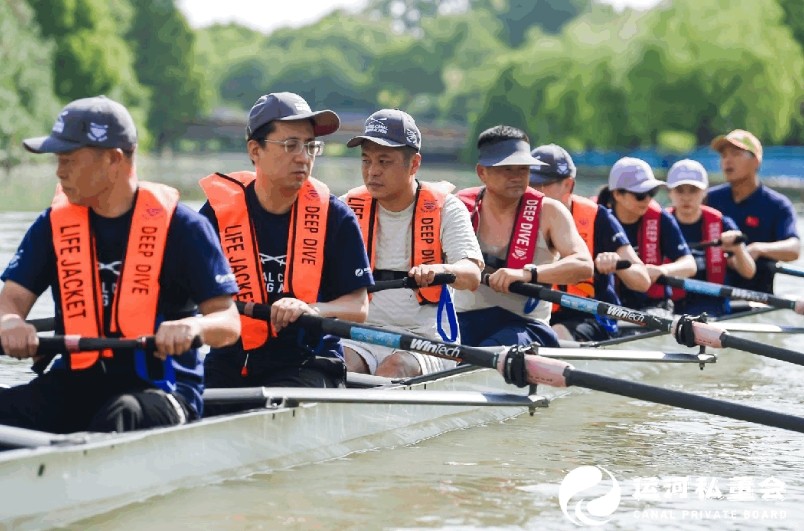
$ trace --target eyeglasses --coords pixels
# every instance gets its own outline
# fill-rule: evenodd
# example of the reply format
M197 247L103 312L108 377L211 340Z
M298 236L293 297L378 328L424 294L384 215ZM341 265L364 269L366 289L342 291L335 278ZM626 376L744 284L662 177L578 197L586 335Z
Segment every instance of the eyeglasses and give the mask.
M296 155L302 153L303 149L310 157L314 157L323 154L324 142L317 140L304 143L300 140L296 139L288 139L281 141L266 139L263 140L267 143L283 145L286 153L292 154Z
M643 201L649 197L652 198L657 194L658 190L656 187L655 189L645 192L635 193L637 192L625 191L633 196L636 201Z

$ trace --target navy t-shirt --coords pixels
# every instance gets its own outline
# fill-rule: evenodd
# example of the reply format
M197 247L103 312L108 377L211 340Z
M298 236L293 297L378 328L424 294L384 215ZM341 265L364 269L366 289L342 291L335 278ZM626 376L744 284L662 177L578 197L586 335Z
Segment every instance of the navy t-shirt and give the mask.
M796 229L796 215L791 201L785 196L761 184L752 194L739 203L735 202L728 182L709 189L707 197L707 204L733 219L739 228L747 237L747 243L756 242L773 242L799 236ZM736 278L734 286L746 289L772 292L774 273L768 268L762 267L761 262L757 264L757 273L753 279Z
M157 311L157 322L177 319L196 314L196 304L219 296L236 294L237 287L215 232L206 219L184 205L178 204L169 227L163 264L159 279L161 287ZM14 281L39 296L50 286L55 302L56 334L64 333L49 208L35 220L25 235L15 255L0 279ZM90 211L90 226L95 238L104 309L105 334L110 334L111 305L124 257L133 210L116 218L105 218ZM193 349L179 356L169 356L176 374L176 390L200 416L203 409L203 365L197 350ZM133 368L130 353L121 352L105 363L107 372L132 372Z
M322 302L331 301L356 290L373 285L373 279L362 237L356 217L350 208L336 197L330 194L322 278L318 300ZM282 295L286 264L287 244L290 222L290 211L279 216L266 211L259 203L253 183L246 188L246 201L255 228L265 283L269 297ZM249 366L266 368L298 365L304 357L313 356L336 357L343 358L343 352L338 338L330 335L319 337L301 330L286 329L279 333L276 338L270 339L257 355L249 358ZM243 350L242 340L234 345L223 349L213 349L209 355L229 355ZM218 224L214 211L207 201L199 212L208 218L217 230Z
M674 313L699 314L704 311L711 315L721 315L730 312L729 299L687 292L683 299L675 302ZM703 216L697 221L691 224L678 223L684 237L687 242L695 243L703 241ZM706 268L706 249L692 249L691 252L696 262L697 270L696 274L693 278L700 280L707 281ZM731 285L740 275L731 268L727 268L724 284ZM724 216L722 220L723 231L737 230L736 224L730 217Z
M598 209L594 222L593 252L592 253L593 259L599 254L605 252L615 252L623 246L631 245L620 222L609 209L602 205L598 205ZM620 301L615 288L615 274L602 274L595 272L594 277L594 287L595 293L594 298L611 304L620 305ZM552 313L551 324L560 323L567 320L582 320L590 318L590 314L562 307L561 311Z
M691 253L674 217L667 212L662 210L660 221L660 236L659 241L662 258L674 261ZM619 294L623 306L636 309L652 306L646 294L634 291L621 284ZM639 255L639 233L641 229L642 219L635 223L622 225L628 239ZM665 288L665 298L670 298L670 288Z

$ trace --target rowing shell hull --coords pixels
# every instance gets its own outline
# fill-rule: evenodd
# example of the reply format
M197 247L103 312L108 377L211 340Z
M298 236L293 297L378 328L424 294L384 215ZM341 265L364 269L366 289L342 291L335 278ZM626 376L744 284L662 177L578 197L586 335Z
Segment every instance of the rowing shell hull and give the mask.
M39 528L68 523L180 488L213 483L221 480L331 459L366 450L410 444L448 431L506 419L522 413L522 408L459 406L319 403L250 412L233 416L213 418L183 426L125 434L78 434L87 442L0 452L0 490L3 494L0 527ZM495 391L528 394L504 383L499 373L486 369L479 369L408 387L404 389Z

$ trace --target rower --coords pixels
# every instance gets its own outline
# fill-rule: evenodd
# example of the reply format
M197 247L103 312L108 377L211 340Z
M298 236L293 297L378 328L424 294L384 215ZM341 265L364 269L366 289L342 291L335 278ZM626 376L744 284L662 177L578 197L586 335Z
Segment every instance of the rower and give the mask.
M72 101L60 112L49 136L24 140L24 147L34 153L56 153L59 185L51 207L43 212L29 229L1 278L5 283L0 294L0 340L5 353L16 358L36 357L39 342L34 327L23 320L39 296L50 286L55 301L56 333L94 337L137 337L156 333L156 357L166 361L157 364L153 353L110 350L74 353L28 383L0 392L0 424L59 433L90 431L112 432L180 424L198 418L202 412L203 369L197 349L191 346L196 338L216 348L235 343L241 328L231 296L238 290L234 278L206 219L178 202L178 192L167 186L139 181L135 170L136 128L126 107L103 96Z
M720 153L720 163L726 182L710 189L707 195L707 204L733 219L748 241L747 249L752 258L757 262L757 271L753 278L736 278L735 287L772 293L775 270L763 266L761 259L777 261L792 261L799 258L801 245L796 226L796 214L790 199L762 184L758 175L763 158L763 148L757 137L747 131L736 129L727 134L716 137L710 146Z
M509 293L509 286L516 281L555 284L575 284L593 276L593 264L589 251L574 225L571 215L563 205L528 186L530 166L544 164L532 156L528 138L522 130L506 125L500 125L481 132L477 144L479 155L476 172L484 186L461 190L458 195L470 212L472 221L485 261L488 285L482 285L475 291L456 292L456 306L458 310L463 343L471 346L524 345L535 343L544 346L558 346L557 337L549 325L551 304L545 301L523 299Z
M665 183L656 179L650 166L639 158L625 157L618 160L610 171L608 185L602 189L597 202L610 208L623 227L629 240L646 266L652 283L647 292L636 291L625 285L620 285L618 294L624 307L672 312L671 288L655 283L661 275L685 278L693 276L696 271L695 261L674 218L653 199L658 191Z
M377 326L394 327L422 336L454 342L459 341L457 321L448 322L453 290L446 286L429 286L437 273L455 274L455 290L472 290L478 288L483 261L466 208L443 185L421 182L416 177L422 161L420 131L411 115L397 109L381 109L367 118L364 133L349 140L347 147L360 147L363 185L349 191L343 198L357 215L376 281L412 277L420 289L394 289L373 293L367 322ZM388 347L343 340L347 364L350 371L392 377L416 376L452 367L456 362Z
M590 277L579 283L568 285L557 285L552 287L579 296L589 297L613 304L621 305L615 287L615 278L633 291L644 292L649 288L651 282L646 268L631 245L621 225L608 208L573 193L576 182L576 167L569 153L559 145L551 144L537 147L530 153L544 164L530 167L530 184L547 197L560 201L569 209L578 231L594 259L595 267L594 278ZM616 322L611 320L554 305L550 323L560 339L583 341L596 341L605 340L617 335ZM625 261L631 264L628 268L616 270L618 261Z
M703 205L708 185L708 176L704 167L697 161L686 159L673 163L667 175L667 184L672 205L668 210L675 218L683 235L687 242L710 242L719 240L722 245L691 249L697 268L695 279L733 286L741 279L751 279L756 271L756 264L741 239L742 234L733 220L712 207ZM717 316L730 312L729 299L687 292L674 287L672 296L675 312L698 315L703 312Z
M340 123L337 114L329 110L313 112L305 100L297 94L282 91L261 96L250 110L247 128L247 152L256 170L210 175L200 181L209 201L200 209L216 229L239 286L238 301L271 304L270 322L242 316L242 340L232 347L211 350L205 360L208 387L286 386L291 387L344 387L346 373L342 349L336 337L290 327L302 314L341 318L359 322L365 320L368 307L367 288L373 281L357 221L351 210L329 191L327 186L311 176L316 157L323 152L323 141L316 138L336 132ZM228 408L219 406L213 413L221 413Z

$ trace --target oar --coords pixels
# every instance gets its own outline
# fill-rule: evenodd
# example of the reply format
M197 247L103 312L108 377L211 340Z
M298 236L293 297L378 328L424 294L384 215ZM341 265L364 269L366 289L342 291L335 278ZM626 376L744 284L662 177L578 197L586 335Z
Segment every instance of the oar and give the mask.
M674 319L665 318L597 300L572 295L536 284L513 282L509 287L509 291L529 297L533 297L583 312L634 323L647 328L671 333L679 343L691 347L697 345L719 348L733 348L804 366L804 354L790 350L750 340L729 334L729 332L713 324L702 322L688 315L679 316ZM489 280L485 276L484 283Z
M723 245L722 239L717 239L715 240L705 241L692 243L688 243L688 247L691 249L705 249L705 248L721 246ZM746 235L742 234L735 239L735 243L743 243L747 241Z
M131 350L142 349L148 351L156 351L155 336L143 336L135 339L92 337L84 337L76 335L60 335L49 337L39 337L39 344L37 350L37 355L68 353L109 349ZM193 341L192 348L200 348L203 344L200 337L196 336ZM0 355L5 355L4 349L0 345Z
M776 261L762 259L757 261L757 265L764 267L774 272L789 275L791 276L804 277L804 268L797 267Z
M403 277L405 278L385 281L377 281L374 285L369 287L367 291L370 293L390 289L396 289L407 288L414 289L419 287L416 283L414 277ZM435 276L431 286L436 285L450 284L455 282L457 276L453 273L437 273Z
M338 320L304 314L295 322L300 326L314 328L326 333L358 341L418 352L447 359L460 360L470 364L499 370L507 382L520 386L544 384L559 387L578 386L628 397L732 418L804 433L804 419L795 416L695 395L576 370L573 366L562 361L524 353L521 349L504 347L497 352L456 344L447 343L414 335ZM270 307L266 305L254 305L250 317L265 318L270 317ZM243 310L246 305L238 304Z
M532 408L537 407L545 407L549 404L546 398L536 395L527 396L514 394L471 391L460 391L369 389L332 389L257 387L256 388L206 389L203 395L205 404L251 403L261 405L294 407L301 403L318 402L339 403L376 404L452 405L452 406L511 406Z
M779 297L769 293L742 289L726 285L693 279L661 275L657 278L657 283L683 289L689 292L717 297L730 298L762 303L776 308L792 310L799 314L804 314L804 299L793 300Z
M52 331L55 329L55 317L48 317L46 318L42 318L30 319L26 320L26 323L31 324L35 327L37 332L41 332Z

